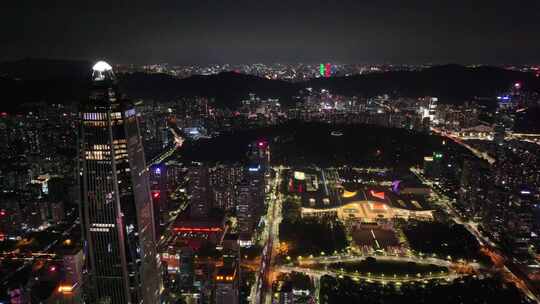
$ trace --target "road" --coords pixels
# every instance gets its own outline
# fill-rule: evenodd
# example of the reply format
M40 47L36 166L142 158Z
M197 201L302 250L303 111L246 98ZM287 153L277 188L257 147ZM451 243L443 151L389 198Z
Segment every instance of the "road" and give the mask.
M182 147L184 140L175 130L173 127L169 127L169 129L173 135L174 139L174 145L173 145L164 151L159 155L149 162L146 167L147 169L154 165L161 163L174 154L178 149Z
M21 253L13 251L11 252L3 252L0 256L0 261L24 261L24 263L13 272L11 272L0 278L0 284L4 285L8 284L10 279L16 275L16 274L25 269L32 266L36 260L41 260L54 261L56 255L47 252L61 240L70 235L72 230L81 224L78 222L74 222L71 226L67 227L62 233L58 233L56 238L51 239L49 243L45 245L42 249L37 252L25 253L26 252Z
M300 259L297 266L289 265L283 265L278 267L273 271L286 273L295 272L303 273L311 277L314 283L315 290L314 294L316 303L319 303L320 283L320 278L325 275L341 278L345 276L351 277L354 281L380 282L384 284L391 282L398 284L417 281L422 282L428 280L442 280L451 281L458 278L475 273L483 267L477 262L472 263L463 261L457 262L432 257L404 256L393 256L389 255L385 256L367 256L345 254L341 255L320 257L308 257ZM388 261L413 262L417 264L434 265L447 268L450 272L441 273L437 273L421 276L399 276L395 275L391 276L377 275L369 273L362 274L357 272L347 272L335 270L329 270L325 265L325 269L317 269L309 268L316 264L320 266L327 264L342 262L347 263L365 260L367 257L371 257L375 258L379 261Z
M431 127L431 131L438 134L439 135L445 137L466 148L471 151L474 155L485 160L490 164L491 164L495 163L496 159L490 156L486 153L474 148L466 143L458 137L452 135L444 131L437 128Z
M185 210L186 210L189 204L188 199L182 201L181 205L173 212L166 225L166 228L164 228L160 239L158 240L157 245L158 248L163 248L169 245L177 234L172 233L174 224L179 215ZM179 199L180 193L181 193L181 189L185 188L185 184L180 184L177 188L170 196L169 198L171 202Z
M498 246L478 229L478 223L470 221L463 221L461 217L448 198L437 189L432 182L425 178L418 169L410 168L411 172L417 176L422 182L431 187L431 188L437 196L441 206L442 206L455 222L462 225L476 238L480 245L484 248L485 252L489 252L491 257L497 257L495 258L503 264L498 267L505 280L513 282L526 296L540 304L540 300L538 297L533 291L534 290L527 278L521 272L516 265L513 264L511 259L503 254L498 248Z
M513 139L536 144L539 145L540 145L540 134L531 134L517 133L513 133L509 135L510 139Z
M335 256L318 257L308 258L304 258L297 263L301 266L312 264L325 264L359 262L364 260L368 257L374 257L377 261L400 262L412 262L418 264L429 264L443 267L454 268L461 266L468 266L475 270L481 269L482 267L478 262L467 262L463 261L459 262L450 261L450 260L432 257L409 256L383 255L371 255L367 256L359 255L339 255Z
M297 272L305 274L317 280L326 275L336 277L342 277L347 276L353 279L371 282L381 282L385 283L392 282L407 282L424 281L436 279L444 279L449 281L468 275L455 272L442 273L435 273L430 275L420 276L396 276L398 275L390 276L386 276L366 274L362 274L354 272L344 272L336 270L322 269L313 269L302 267L283 265L276 269L277 271L285 273L293 272Z
M276 254L277 249L279 245L279 225L281 221L281 202L282 198L279 190L279 186L281 182L281 168L276 168L276 176L273 181L270 198L267 213L265 231L266 240L261 259L260 269L251 293L251 300L253 304L271 303L272 289L271 291L272 277L273 273L272 268Z

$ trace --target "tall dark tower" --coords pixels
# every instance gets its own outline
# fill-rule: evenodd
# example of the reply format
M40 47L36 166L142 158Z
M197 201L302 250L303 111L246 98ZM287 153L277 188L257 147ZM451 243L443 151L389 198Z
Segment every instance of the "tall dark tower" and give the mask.
M156 248L154 219L148 177L137 117L133 106L119 94L115 77L110 65L100 60L93 68L90 98L80 105L79 156L81 191L82 196L80 209L86 257L87 277L85 281L85 292L89 303L159 303L161 284Z

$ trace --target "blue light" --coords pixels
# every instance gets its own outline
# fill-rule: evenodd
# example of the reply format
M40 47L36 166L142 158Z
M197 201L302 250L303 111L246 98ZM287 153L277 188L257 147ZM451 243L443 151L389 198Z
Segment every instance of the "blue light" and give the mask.
M190 135L199 135L200 133L199 129L196 127L192 127L188 128L185 128L185 131Z
M260 170L261 166L259 165L256 167L249 167L248 170L250 172L258 172Z

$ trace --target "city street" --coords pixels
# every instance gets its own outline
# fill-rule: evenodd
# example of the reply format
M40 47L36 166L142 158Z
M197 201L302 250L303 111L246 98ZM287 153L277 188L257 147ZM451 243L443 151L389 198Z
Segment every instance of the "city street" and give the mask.
M490 164L496 163L494 158L490 156L485 152L480 151L472 147L459 138L450 134L447 133L434 127L431 127L431 131L435 132L435 133L447 138L462 146L466 148L479 158L486 160Z
M334 270L327 270L311 269L303 267L285 266L280 266L277 270L284 273L293 272L297 272L305 274L317 280L326 275L336 277L342 277L347 276L357 280L361 280L369 282L379 282L384 283L397 282L401 283L408 282L421 282L436 279L442 279L450 281L469 274L462 274L455 272L443 273L445 274L436 273L424 276L404 276L390 275L386 276L371 274L361 274L353 272L345 272Z
M0 278L0 284L5 285L9 283L10 278L14 277L20 272L28 267L30 267L38 260L54 261L56 255L47 252L61 240L70 235L72 230L80 225L78 222L74 222L74 223L66 228L62 233L58 233L56 238L51 239L42 249L36 252L26 253L27 252L22 252L18 249L16 249L11 252L3 252L0 256L0 262L7 261L24 261L23 264L14 271L7 274L4 277Z
M476 270L483 268L479 263L473 262L474 263L464 261L456 262L445 259L437 258L433 257L409 256L381 255L355 255L349 254L347 255L330 256L320 257L309 257L303 258L297 262L300 266L307 267L311 264L330 264L342 262L344 263L359 262L364 260L369 257L375 258L378 261L401 262L410 262L418 264L429 264L443 267L454 268L460 266L469 266Z
M272 292L271 287L274 269L272 269L277 248L277 244L279 244L279 225L281 221L281 202L282 198L279 190L279 186L281 182L281 173L282 167L276 167L276 176L272 182L271 192L275 195L270 195L270 199L268 205L268 209L266 217L266 223L265 230L263 233L263 238L266 238L261 260L260 270L256 277L255 283L252 288L251 293L251 303L256 304L271 303Z
M430 186L435 193L440 206L443 207L455 222L464 226L477 240L481 246L483 246L485 252L489 253L492 258L495 257L497 261L500 261L504 264L498 269L506 280L514 283L525 294L530 298L540 304L540 300L529 285L526 278L524 278L509 269L514 269L517 267L512 264L510 259L504 255L501 251L497 249L497 245L486 236L481 233L478 229L478 223L470 221L464 222L457 211L452 205L450 199L438 191L432 182L424 177L419 169L411 168L410 170L425 184Z

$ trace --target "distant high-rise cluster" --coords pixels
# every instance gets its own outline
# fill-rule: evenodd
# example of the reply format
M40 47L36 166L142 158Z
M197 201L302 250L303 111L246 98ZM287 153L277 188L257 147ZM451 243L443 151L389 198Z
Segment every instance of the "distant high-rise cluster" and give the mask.
M328 63L318 64L296 63L282 63L266 64L262 63L250 64L225 64L180 66L164 63L139 66L135 65L119 65L115 68L122 73L131 73L138 72L166 74L180 78L186 78L195 75L210 75L225 72L231 72L247 74L270 79L277 79L290 81L294 82L303 81L315 78L335 76L348 76L389 71L413 71L428 67L430 65L419 65L365 64L348 64Z

